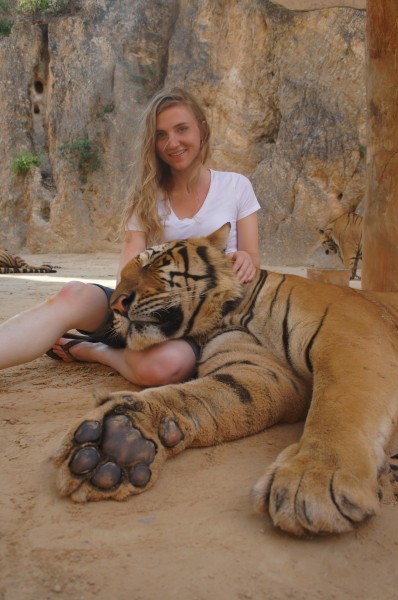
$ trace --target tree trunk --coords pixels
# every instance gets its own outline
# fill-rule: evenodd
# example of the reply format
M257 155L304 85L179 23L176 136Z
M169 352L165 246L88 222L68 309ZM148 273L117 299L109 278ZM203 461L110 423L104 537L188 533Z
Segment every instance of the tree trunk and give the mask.
M367 93L368 123L366 199L364 220L363 243L362 289L372 290L398 291L398 0L367 0Z

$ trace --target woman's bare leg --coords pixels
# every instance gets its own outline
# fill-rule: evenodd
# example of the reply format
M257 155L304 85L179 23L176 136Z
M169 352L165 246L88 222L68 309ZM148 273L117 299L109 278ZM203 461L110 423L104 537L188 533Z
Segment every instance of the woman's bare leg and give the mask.
M156 386L179 382L187 379L193 373L196 363L196 357L190 345L185 340L171 340L140 351L133 351L127 348L116 349L101 343L82 342L68 349L70 353L77 361L98 362L104 364L114 369L129 381L141 386ZM53 347L53 351L66 361L69 361L61 347L70 340L61 338Z
M107 297L102 289L97 286L78 282L69 282L60 291L41 304L31 309L18 314L0 325L0 369L28 362L40 356L52 347L56 340L67 331L75 328L93 331L103 323L107 313L108 307Z
M86 331L94 331L103 324L108 311L108 300L103 290L97 286L78 282L71 282L43 303L31 309L18 314L0 325L0 369L28 362L40 356L51 348L61 357L65 359L62 347L62 334L71 329L82 329ZM135 352L128 349L115 349L101 343L91 343L83 342L70 349L71 355L82 361L100 362L116 370L129 381L144 386L154 386L181 381L189 377L195 368L196 358L192 348L183 340L175 340L154 346L143 351Z

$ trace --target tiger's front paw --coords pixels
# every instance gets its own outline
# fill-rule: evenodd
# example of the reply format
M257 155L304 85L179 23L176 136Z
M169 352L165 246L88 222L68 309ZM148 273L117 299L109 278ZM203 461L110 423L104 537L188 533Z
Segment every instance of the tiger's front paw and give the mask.
M350 531L354 525L366 520L378 512L379 508L380 494L376 478L367 468L366 476L362 465L354 471L352 457L350 457L349 466L343 460L330 456L323 458L299 450L299 444L294 444L283 451L255 486L254 490L256 511L261 512L268 512L274 524L286 532L300 536L308 534L339 533Z
M165 417L159 421L154 419L145 403L126 395L121 402L108 402L94 411L67 435L54 460L58 468L57 486L62 496L70 496L76 503L91 500L113 499L122 500L131 495L140 493L150 487L155 481L163 464L170 453L183 439L183 434L175 419Z

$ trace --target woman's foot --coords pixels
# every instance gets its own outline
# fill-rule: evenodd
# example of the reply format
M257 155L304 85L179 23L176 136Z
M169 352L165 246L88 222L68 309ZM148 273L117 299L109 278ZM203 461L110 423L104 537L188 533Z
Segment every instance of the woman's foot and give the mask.
M110 349L107 345L100 342L92 342L76 339L72 340L62 337L56 341L52 348L52 352L61 360L65 362L104 362L99 358Z

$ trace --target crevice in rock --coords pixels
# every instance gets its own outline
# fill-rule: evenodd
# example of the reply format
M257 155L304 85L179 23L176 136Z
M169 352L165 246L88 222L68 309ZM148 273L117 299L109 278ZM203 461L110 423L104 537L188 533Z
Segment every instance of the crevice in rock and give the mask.
M43 24L40 28L42 32L42 42L38 57L34 66L32 76L32 81L30 87L30 94L33 128L33 139L34 147L44 163L48 158L47 130L46 115L47 92L48 66L49 62L48 43L48 26Z
M170 42L174 35L179 13L179 0L172 0L167 7L167 12L162 2L157 1L151 4L148 10L140 12L137 18L137 36L123 44L123 53L132 81L141 88L137 94L138 101L146 103L152 97L155 92L163 87L168 73L169 65ZM152 31L150 35L145 35L150 20Z
M52 175L52 168L50 160L48 144L48 128L47 113L48 91L48 80L50 60L48 26L46 22L39 25L41 32L41 43L36 61L33 67L32 78L29 90L30 94L32 125L32 140L35 153L40 157L41 161L40 174L41 172L41 184L43 187L43 197L41 201L43 205L39 212L41 217L44 221L48 222L50 218L50 199L55 196L55 186Z

